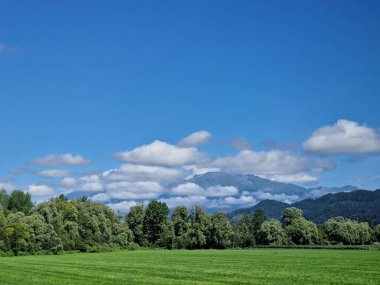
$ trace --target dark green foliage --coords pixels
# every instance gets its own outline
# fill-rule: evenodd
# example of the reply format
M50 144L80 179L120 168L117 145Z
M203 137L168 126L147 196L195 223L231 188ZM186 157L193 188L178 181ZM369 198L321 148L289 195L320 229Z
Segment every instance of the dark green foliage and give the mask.
M13 202L8 204L8 214L4 215L4 211L0 207L0 250L5 251L12 251L14 255L31 254L36 254L42 252L49 252L55 254L63 250L96 251L108 251L114 248L127 248L129 244L133 239L133 235L127 224L121 222L110 208L100 203L94 203L89 200L84 199L69 201L63 197L54 198L46 202L40 203L29 210L21 205L29 205L21 201L28 201L28 199L20 199L20 197L28 197L28 195L23 196L17 191L15 195L12 193L9 197L13 198ZM13 212L17 209L21 209L28 213L26 216L23 211Z
M33 205L31 198L31 195L28 193L23 193L25 192L18 190L14 190L9 196L7 204L7 209L12 212L22 212L25 214L29 214L31 209L32 209Z
M134 237L135 242L141 246L145 243L144 240L143 224L144 216L145 212L143 204L138 204L136 205L131 207L125 218L125 220L131 230L132 230Z
M367 222L360 222L354 221L341 217L337 217L328 220L323 226L324 231L326 234L329 242L333 243L337 243L353 245L366 244L370 243L372 240L372 231Z
M234 232L233 229L232 225L228 221L226 213L224 212L217 211L212 215L211 222L210 238L209 243L209 247L213 248L222 249L230 247Z
M188 210L185 206L179 206L174 209L171 217L171 221L173 222L174 233L175 237L174 243L176 248L185 248L189 245L190 241L190 233L191 221L190 214Z
M263 243L263 238L262 238L260 229L263 222L267 220L264 210L260 209L259 209L254 212L252 220L252 230L256 243L260 244Z
M282 215L283 224L278 220L267 221L266 216L263 210L256 210L251 221L248 214L243 214L241 218L237 223L229 221L225 212L216 211L210 216L202 206L196 206L189 212L185 206L180 206L174 209L169 221L168 217L169 211L168 206L163 202L151 201L145 209L142 204L131 207L130 211L125 217L125 223L108 207L100 203L96 203L86 198L69 201L63 195L45 202L40 203L29 209L29 196L22 192L18 191L9 195L1 190L0 195L2 205L0 209L0 255L18 255L48 253L56 254L63 250L88 252L111 251L120 248L127 248L134 250L140 246L147 247L203 249L224 249L232 247L239 247L244 248L258 246L285 246L289 247L303 246L310 247L314 246L349 245L368 245L380 238L380 225L371 228L367 222L359 222L339 217L334 218L317 227L314 223L305 219L301 210L294 207L285 209Z
M233 247L240 247L245 248L254 246L256 243L252 224L249 218L248 214L245 213L240 220L235 226L235 233L234 238Z
M154 246L159 238L164 229L164 225L167 219L167 215L169 214L169 209L167 205L163 202L158 201L154 200L148 203L143 220L143 230L146 238L151 245Z
M6 191L7 190L1 189L0 190L0 208L3 208L1 209L6 210L8 208L9 196Z
M189 236L190 234L190 243L188 247L192 249L203 248L207 247L209 243L210 237L211 224L211 220L210 216L206 213L205 209L199 206L195 206L191 212L191 226Z
M317 199L307 199L294 203L290 205L282 202L267 200L262 201L253 207L245 209L241 209L234 211L229 214L229 219L238 219L245 212L251 215L258 209L263 209L269 218L280 219L284 210L289 207L295 207L303 210L304 216L306 219L318 224L322 224L329 219L334 217L341 216L352 220L363 221L369 221L373 224L380 224L380 189L375 191L358 190L350 192L344 192L325 195Z
M278 246L285 245L289 243L285 230L283 229L281 224L279 220L274 219L270 220L272 221L264 221L261 226L260 231L263 241L264 244L269 245L274 245Z

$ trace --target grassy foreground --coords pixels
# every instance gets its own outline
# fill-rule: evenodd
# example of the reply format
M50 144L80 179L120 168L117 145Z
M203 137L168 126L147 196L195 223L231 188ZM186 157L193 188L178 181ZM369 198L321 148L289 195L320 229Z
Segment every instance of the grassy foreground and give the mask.
M0 284L166 284L304 284L380 284L380 250L361 251L341 250L283 249L254 249L252 250L201 250L197 251L179 250L154 250L120 251L108 253L73 254L48 256L0 257Z

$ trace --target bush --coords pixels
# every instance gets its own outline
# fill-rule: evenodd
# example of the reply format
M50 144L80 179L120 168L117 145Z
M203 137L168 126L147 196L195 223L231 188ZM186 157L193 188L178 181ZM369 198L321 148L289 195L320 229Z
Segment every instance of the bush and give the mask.
M132 242L131 241L127 247L128 250L134 251L138 249L139 249L139 245L136 243Z

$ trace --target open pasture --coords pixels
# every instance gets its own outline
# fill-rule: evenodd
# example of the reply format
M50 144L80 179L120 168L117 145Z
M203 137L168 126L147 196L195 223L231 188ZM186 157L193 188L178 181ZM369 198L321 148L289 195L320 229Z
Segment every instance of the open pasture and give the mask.
M0 284L312 284L380 284L380 251L376 250L363 251L355 250L270 249L253 249L249 250L151 250L121 251L106 253L74 254L39 256L5 257L0 258Z

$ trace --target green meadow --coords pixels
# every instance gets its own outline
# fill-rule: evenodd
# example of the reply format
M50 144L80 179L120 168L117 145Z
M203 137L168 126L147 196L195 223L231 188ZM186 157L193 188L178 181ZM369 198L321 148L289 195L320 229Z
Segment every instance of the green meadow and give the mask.
M0 284L171 284L317 284L380 284L380 250L332 250L310 249L251 249L246 250L146 250L128 251L124 250L105 253L84 253L76 254L5 257L0 257Z

